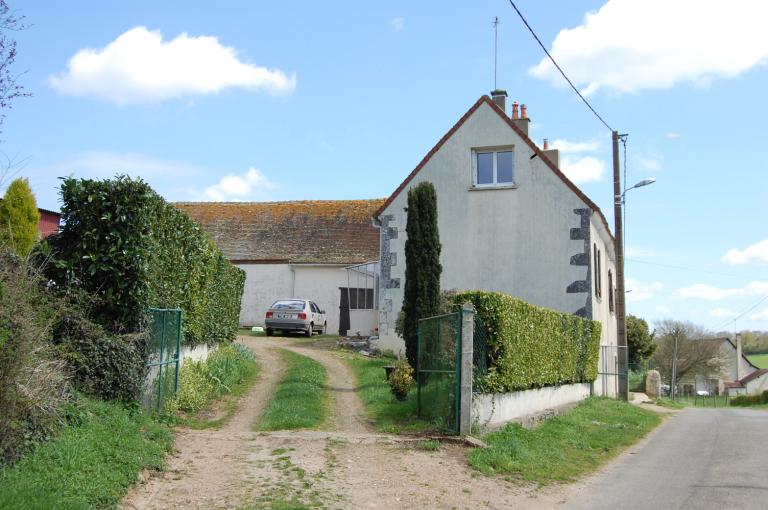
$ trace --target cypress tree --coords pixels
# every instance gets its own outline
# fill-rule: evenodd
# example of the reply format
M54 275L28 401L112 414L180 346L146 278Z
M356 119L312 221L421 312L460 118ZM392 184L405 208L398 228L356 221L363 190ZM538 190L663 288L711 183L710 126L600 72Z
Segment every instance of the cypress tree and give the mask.
M411 366L417 367L418 339L417 335L419 319L438 314L440 299L440 277L442 269L440 262L441 246L439 236L437 218L437 196L433 185L428 182L423 182L409 190L408 196L405 253L405 261L406 265L403 307L403 335L406 347L406 356Z
M35 243L39 238L39 224L40 216L35 199L27 179L20 178L11 182L0 205L0 245L14 252L20 256L25 257L30 253Z

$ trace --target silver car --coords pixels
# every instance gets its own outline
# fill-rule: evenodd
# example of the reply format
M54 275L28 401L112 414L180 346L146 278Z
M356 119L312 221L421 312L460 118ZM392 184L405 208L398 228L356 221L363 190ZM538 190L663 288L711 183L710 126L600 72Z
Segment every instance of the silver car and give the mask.
M325 313L315 302L303 299L284 299L275 301L266 312L265 323L267 336L271 336L278 330L284 333L292 331L301 331L308 337L315 333L325 333L327 329L327 323Z

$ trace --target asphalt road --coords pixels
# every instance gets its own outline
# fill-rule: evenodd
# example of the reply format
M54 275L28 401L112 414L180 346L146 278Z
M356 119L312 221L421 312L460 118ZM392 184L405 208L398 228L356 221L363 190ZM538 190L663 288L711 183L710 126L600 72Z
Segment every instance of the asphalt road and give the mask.
M668 419L648 441L630 450L580 490L578 494L564 502L563 508L596 510L605 509L662 509L666 510L685 509L768 509L768 411L729 409L703 409L689 408Z

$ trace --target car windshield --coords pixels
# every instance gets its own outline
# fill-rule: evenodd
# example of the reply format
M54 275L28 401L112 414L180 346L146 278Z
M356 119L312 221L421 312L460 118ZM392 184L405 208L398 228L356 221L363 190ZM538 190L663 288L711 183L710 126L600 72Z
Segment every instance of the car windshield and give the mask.
M277 301L271 305L270 309L283 310L299 310L299 311L304 309L304 301L296 300L284 300L280 301Z

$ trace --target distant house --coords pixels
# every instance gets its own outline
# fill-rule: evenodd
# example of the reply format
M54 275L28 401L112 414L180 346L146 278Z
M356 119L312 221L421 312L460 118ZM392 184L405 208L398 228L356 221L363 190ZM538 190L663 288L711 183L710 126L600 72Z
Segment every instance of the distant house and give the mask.
M45 238L60 231L61 213L45 209L39 208L38 209L40 216L38 227L42 238ZM0 202L3 200L0 197Z
M371 200L309 201L250 203L175 203L176 207L200 223L229 260L247 273L240 317L241 326L263 325L267 307L277 299L294 297L314 300L326 313L329 332L345 334L373 334L378 326L378 317L375 288L377 280L375 271L379 253L379 234L372 224L370 215L383 204L383 199Z
M511 115L506 110L506 91L493 91L493 98L482 96L436 144L375 213L374 218L381 234L380 346L398 351L404 349L403 341L395 332L395 322L402 305L405 274L406 208L408 189L423 181L430 181L436 189L442 266L441 287L445 289L477 289L503 292L537 305L602 322L600 374L595 384L596 394L615 395L617 388L617 338L614 296L615 269L614 240L603 212L559 169L559 151L537 146L528 135L529 119L524 105L513 104Z
M725 394L726 390L730 395L745 393L754 394L760 388L768 389L768 370L760 369L749 361L747 357L742 353L739 343L740 339L735 342L727 336L693 341L719 345L717 352L719 359L716 365L720 365L719 370L706 371L690 374L679 381L683 394L692 394L697 391L706 391L712 394Z

